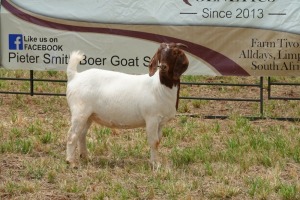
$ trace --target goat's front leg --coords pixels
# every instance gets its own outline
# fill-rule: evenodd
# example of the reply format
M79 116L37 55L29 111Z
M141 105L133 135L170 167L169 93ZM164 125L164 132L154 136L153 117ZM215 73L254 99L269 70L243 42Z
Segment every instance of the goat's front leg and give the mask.
M146 129L148 142L150 146L150 151L151 155L150 160L153 166L154 167L158 168L161 165L159 156L158 155L158 148L160 141L161 138L159 130L160 128L159 123L160 125L160 120L156 118L152 118L154 119L147 120L146 123Z

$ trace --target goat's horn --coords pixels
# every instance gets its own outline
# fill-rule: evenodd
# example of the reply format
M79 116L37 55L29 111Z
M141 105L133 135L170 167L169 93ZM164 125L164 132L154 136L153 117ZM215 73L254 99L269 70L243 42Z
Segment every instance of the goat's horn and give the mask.
M176 46L180 48L182 47L187 48L188 48L188 46L184 44L180 43L176 43Z

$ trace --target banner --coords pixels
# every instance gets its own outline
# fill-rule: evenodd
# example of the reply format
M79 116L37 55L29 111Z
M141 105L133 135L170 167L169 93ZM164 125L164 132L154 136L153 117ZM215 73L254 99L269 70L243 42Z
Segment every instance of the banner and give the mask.
M85 70L91 68L98 68L135 74L148 73L148 64L155 53L161 42L170 42L183 43L189 47L185 50L190 62L189 68L185 74L197 75L265 76L300 76L300 0L151 0L113 0L88 0L84 1L76 0L34 0L30 1L18 0L1 0L1 66L8 69L57 70L65 70L69 59L70 52L74 50L80 50L85 53L85 59L80 63L79 70Z

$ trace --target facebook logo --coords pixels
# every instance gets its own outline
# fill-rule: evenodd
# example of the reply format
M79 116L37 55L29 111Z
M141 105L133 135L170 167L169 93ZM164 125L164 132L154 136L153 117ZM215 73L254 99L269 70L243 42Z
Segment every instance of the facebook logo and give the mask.
M23 50L23 35L21 34L9 34L9 50Z

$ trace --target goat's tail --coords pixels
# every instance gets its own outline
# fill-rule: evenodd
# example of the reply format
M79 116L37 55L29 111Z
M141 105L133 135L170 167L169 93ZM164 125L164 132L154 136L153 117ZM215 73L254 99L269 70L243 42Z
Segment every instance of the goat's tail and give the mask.
M72 80L77 73L77 66L82 59L83 61L84 55L82 52L78 51L73 51L70 55L69 63L68 64L67 69L67 73L68 81Z

